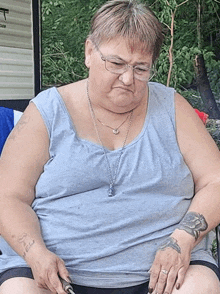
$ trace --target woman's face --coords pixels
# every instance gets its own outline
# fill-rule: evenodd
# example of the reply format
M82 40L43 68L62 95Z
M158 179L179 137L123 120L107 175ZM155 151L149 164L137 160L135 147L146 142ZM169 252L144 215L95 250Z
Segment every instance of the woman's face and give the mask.
M139 68L152 67L152 55L144 53L139 50L132 50L125 38L116 38L106 43L104 43L97 49L90 40L87 40L86 45L86 57L85 61L86 65L89 69L89 73L90 87L89 85L90 95L93 103L100 106L119 113L123 113L135 108L143 102L145 102L148 96L148 92L147 81L140 80L135 77L133 69L129 66L124 73L120 74L113 73L106 69L105 62L101 57L102 57L122 63L127 63L132 66L138 66Z

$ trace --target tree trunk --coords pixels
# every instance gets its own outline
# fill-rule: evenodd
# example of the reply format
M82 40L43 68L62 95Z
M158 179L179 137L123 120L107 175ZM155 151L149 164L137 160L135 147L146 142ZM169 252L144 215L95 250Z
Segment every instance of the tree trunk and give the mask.
M198 44L198 48L201 49L202 45L201 46L202 42L201 27L201 4L200 0L198 0L197 11L197 32Z
M195 68L197 79L197 87L199 91L208 115L209 115L209 118L220 119L220 112L211 89L209 81L207 75L207 71L206 71L204 59L202 53L201 55L197 55L195 59Z

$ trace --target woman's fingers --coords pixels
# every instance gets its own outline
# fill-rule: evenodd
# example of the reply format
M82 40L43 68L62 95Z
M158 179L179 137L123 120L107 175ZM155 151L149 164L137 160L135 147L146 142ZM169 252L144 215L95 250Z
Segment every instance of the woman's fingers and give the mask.
M158 250L153 264L150 271L149 292L150 293L165 294L171 294L174 287L179 288L183 283L186 272L189 265L190 256L187 254L182 254L173 248L168 247L162 250Z
M35 279L39 288L41 288L49 290L53 293L62 294L66 294L64 290L63 289L61 282L59 278L57 270L55 268L51 269L51 268L43 273L42 272L42 276L36 276Z
M69 281L69 274L62 259L61 259L53 253L47 250L44 250L43 254L38 255L33 258L30 265L32 269L33 275L38 287L43 288L49 290L53 293L62 294L66 294L66 293L63 288L62 284L60 280L61 276L64 280Z
M59 276L66 281L70 283L71 283L70 276L69 278L69 273L65 266L65 262L64 264L63 260L59 259L57 264Z
M158 281L156 289L158 294L160 294L164 293L164 290L167 283L168 273L170 272L166 271L168 270L162 269L160 272Z
M160 293L168 294L172 293L172 291L175 285L177 274L176 270L173 268L171 268L167 276L167 279L166 284L164 288L164 292L162 292Z
M61 294L66 294L66 293L63 288L62 285L62 284L59 278L58 273L54 272L48 277L49 284L48 282L48 285L47 285L50 290L54 293Z
M63 286L61 282L60 277L66 281L70 282L69 281L69 274L67 270L63 261L57 257L56 261L56 265L51 269L48 272L48 281L47 285L48 289L54 293L61 294L66 294L65 290L64 292Z
M171 294L173 290L174 286L177 290L178 289L182 286L187 269L188 268L183 266L177 271L175 267L171 267L170 270L166 270L163 268L159 271L152 268L150 271L151 275L151 279L149 283L149 288L148 292L150 293L163 294Z
M162 242L158 247L156 253L154 261L150 270L149 293L158 294L171 294L174 288L178 289L182 286L187 270L189 266L191 253L193 246L194 239L190 235L190 239L183 238L183 234L181 230L175 230L173 234ZM184 232L184 236L188 233Z
M182 285L184 281L187 269L186 267L183 267L179 270L178 275L175 286L177 290L180 289L180 288Z
M156 287L158 280L158 279L160 272L160 266L154 265L154 263L150 270L150 278L148 290L149 293L153 293L153 292Z

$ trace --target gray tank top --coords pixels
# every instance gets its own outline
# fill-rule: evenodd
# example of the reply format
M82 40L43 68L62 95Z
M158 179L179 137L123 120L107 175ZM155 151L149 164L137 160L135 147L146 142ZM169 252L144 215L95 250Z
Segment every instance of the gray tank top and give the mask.
M36 105L44 120L50 139L50 160L44 165L44 171L40 177L36 186L36 198L33 203L33 209L38 215L44 240L48 249L52 251L63 259L74 283L82 285L97 287L125 287L137 285L149 279L149 270L152 264L157 248L174 230L188 209L194 194L194 186L191 173L184 161L177 142L175 124L174 89L166 87L160 84L149 82L149 102L147 115L142 131L132 142L125 146L119 166L115 187L115 197L108 197L109 179L108 168L102 147L92 142L79 138L76 133L73 123L63 101L56 88L52 88L41 93L31 101ZM0 258L0 269L16 266L24 266L25 262L19 257L2 241L3 247L7 247L4 254ZM192 260L204 260L215 263L209 251L207 237L192 251ZM113 171L122 149L112 151L105 149Z

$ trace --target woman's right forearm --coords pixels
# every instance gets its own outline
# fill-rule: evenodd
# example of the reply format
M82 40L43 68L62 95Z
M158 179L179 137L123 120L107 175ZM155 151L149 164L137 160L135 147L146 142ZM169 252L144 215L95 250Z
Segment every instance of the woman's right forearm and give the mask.
M65 294L60 281L59 276L70 283L69 274L65 266L64 261L55 254L47 249L41 236L40 225L37 216L28 203L17 199L18 198L9 201L3 200L2 195L0 195L0 226L2 231L2 235L14 250L21 256L22 256L30 267L32 271L35 282L38 287L50 290L50 293L54 293ZM2 208L3 202L5 208Z
M46 248L41 235L40 227L38 219L35 213L32 209L28 204L17 199L11 200L5 200L0 202L0 221L1 233L3 237L16 252L25 259L28 264L32 258L33 254L35 254L40 250L45 250Z

